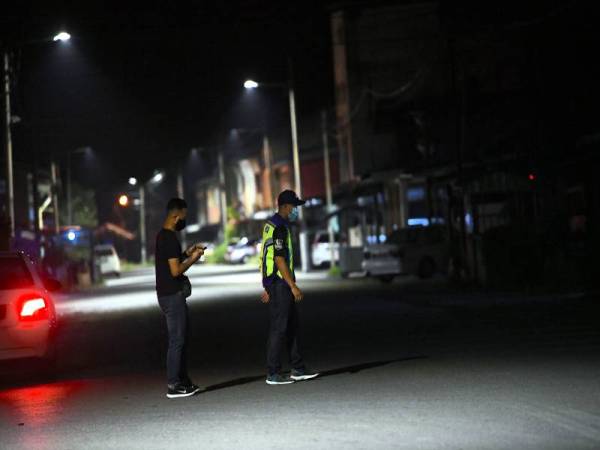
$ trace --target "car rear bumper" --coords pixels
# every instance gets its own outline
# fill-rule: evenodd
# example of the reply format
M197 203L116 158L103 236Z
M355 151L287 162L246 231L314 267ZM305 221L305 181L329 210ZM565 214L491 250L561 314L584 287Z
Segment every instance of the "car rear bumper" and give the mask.
M105 274L120 273L120 267L115 265L110 264L106 264L104 265L100 265L100 271L103 276Z
M331 253L329 249L325 250L313 250L311 257L313 265L317 266L326 263L331 263ZM334 260L339 262L339 251L336 249L334 252Z
M45 356L55 337L56 329L54 322L46 321L41 322L21 323L14 327L0 327L0 360L40 357Z
M232 255L226 254L224 256L224 261L229 263L234 264L241 263L243 259L243 257L238 257L240 256L233 257Z

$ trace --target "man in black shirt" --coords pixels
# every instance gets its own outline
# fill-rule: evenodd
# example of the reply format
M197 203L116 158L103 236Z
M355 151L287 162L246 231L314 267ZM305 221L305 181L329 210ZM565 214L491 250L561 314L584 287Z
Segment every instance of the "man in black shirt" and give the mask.
M169 339L167 357L168 398L188 397L196 393L201 389L190 380L187 372L186 341L188 326L188 311L184 289L186 278L183 274L203 255L204 251L202 247L197 244L183 252L175 231L184 230L187 211L187 204L183 199L173 198L167 204L167 215L162 228L156 236L155 261L156 288L159 305L165 316L167 325Z

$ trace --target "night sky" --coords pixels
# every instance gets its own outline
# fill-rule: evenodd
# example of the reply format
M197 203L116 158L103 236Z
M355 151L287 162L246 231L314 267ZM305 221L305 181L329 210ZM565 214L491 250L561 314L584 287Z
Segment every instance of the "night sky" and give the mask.
M86 163L75 157L74 165L82 169L73 175L77 181L97 187L110 186L131 176L148 177L155 168L167 167L174 158L185 158L193 147L218 145L231 127L282 127L289 123L285 91L265 90L250 103L241 84L249 77L264 81L286 81L288 73L287 64L288 56L293 61L299 115L308 114L332 103L331 53L328 14L321 2L245 2L196 2L196 6L181 7L178 3L156 2L137 9L122 2L115 7L85 2L60 5L54 2L32 8L22 7L4 18L3 39L12 43L25 42L16 53L14 112L22 119L15 132L15 159L24 164L36 150L41 161L63 157L70 150L84 146L93 147L95 156L92 172L76 165ZM69 31L74 38L67 44L32 42L53 36L60 28Z
M329 15L334 1L248 1L186 2L148 2L139 7L127 2L43 2L13 5L0 16L0 42L14 49L13 111L22 121L13 127L15 165L29 171L35 154L41 168L46 168L51 158L65 165L66 153L86 145L94 149L93 160L78 156L73 159L75 181L111 195L132 175L147 180L155 169L172 167L173 163L186 161L193 147L204 147L213 152L224 143L231 128L266 128L271 131L287 129L289 118L285 91L266 88L249 97L241 85L246 78L282 83L288 79L288 59L293 62L299 125L302 132L302 118L333 106L333 76ZM562 16L578 3L553 0L522 2L440 2L441 17L464 32L483 26L495 29L502 24L526 24L550 16ZM576 49L562 48L562 54L572 54L569 64L551 68L547 75L556 79L545 101L572 94L569 85L561 80L569 78L573 68L589 60L590 51L581 59ZM65 45L47 41L57 32L64 29L72 33L73 39ZM589 70L577 70L578 75L588 86L594 77ZM199 167L198 178L212 173L215 167ZM565 34L574 27L565 21ZM560 39L549 35L548 41Z

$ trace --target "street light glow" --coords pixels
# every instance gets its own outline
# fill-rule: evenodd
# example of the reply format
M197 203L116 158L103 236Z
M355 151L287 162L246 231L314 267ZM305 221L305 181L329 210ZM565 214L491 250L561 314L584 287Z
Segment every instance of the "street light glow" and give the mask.
M70 40L71 36L69 33L63 31L54 36L53 41L58 41L65 42L69 40Z
M118 202L120 206L125 207L128 205L129 201L129 199L127 195L124 194L119 197Z
M258 84L256 81L250 80L248 80L244 82L244 87L247 89L253 89L258 88Z
M137 179L134 177L130 177L128 181L131 186L133 186L137 185Z
M69 241L74 241L76 238L76 233L74 231L70 231L67 233L67 237Z
M158 182L162 181L164 176L162 172L158 172L152 177L151 181L155 183L160 183Z

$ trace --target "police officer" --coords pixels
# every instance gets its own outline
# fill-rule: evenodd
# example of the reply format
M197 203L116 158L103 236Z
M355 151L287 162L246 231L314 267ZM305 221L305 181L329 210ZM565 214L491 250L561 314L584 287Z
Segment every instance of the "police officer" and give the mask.
M266 383L271 385L290 384L294 382L315 378L319 374L307 370L299 351L297 334L298 328L298 315L296 303L302 301L303 294L296 284L294 269L294 255L290 223L296 221L298 217L298 207L304 205L305 201L299 199L296 193L290 190L284 190L278 197L278 212L271 217L266 223L263 230L262 249L260 260L264 291L261 298L261 302L269 304L270 320L270 329L267 350L267 360L268 372ZM281 353L286 343L292 369L290 376L281 373Z

